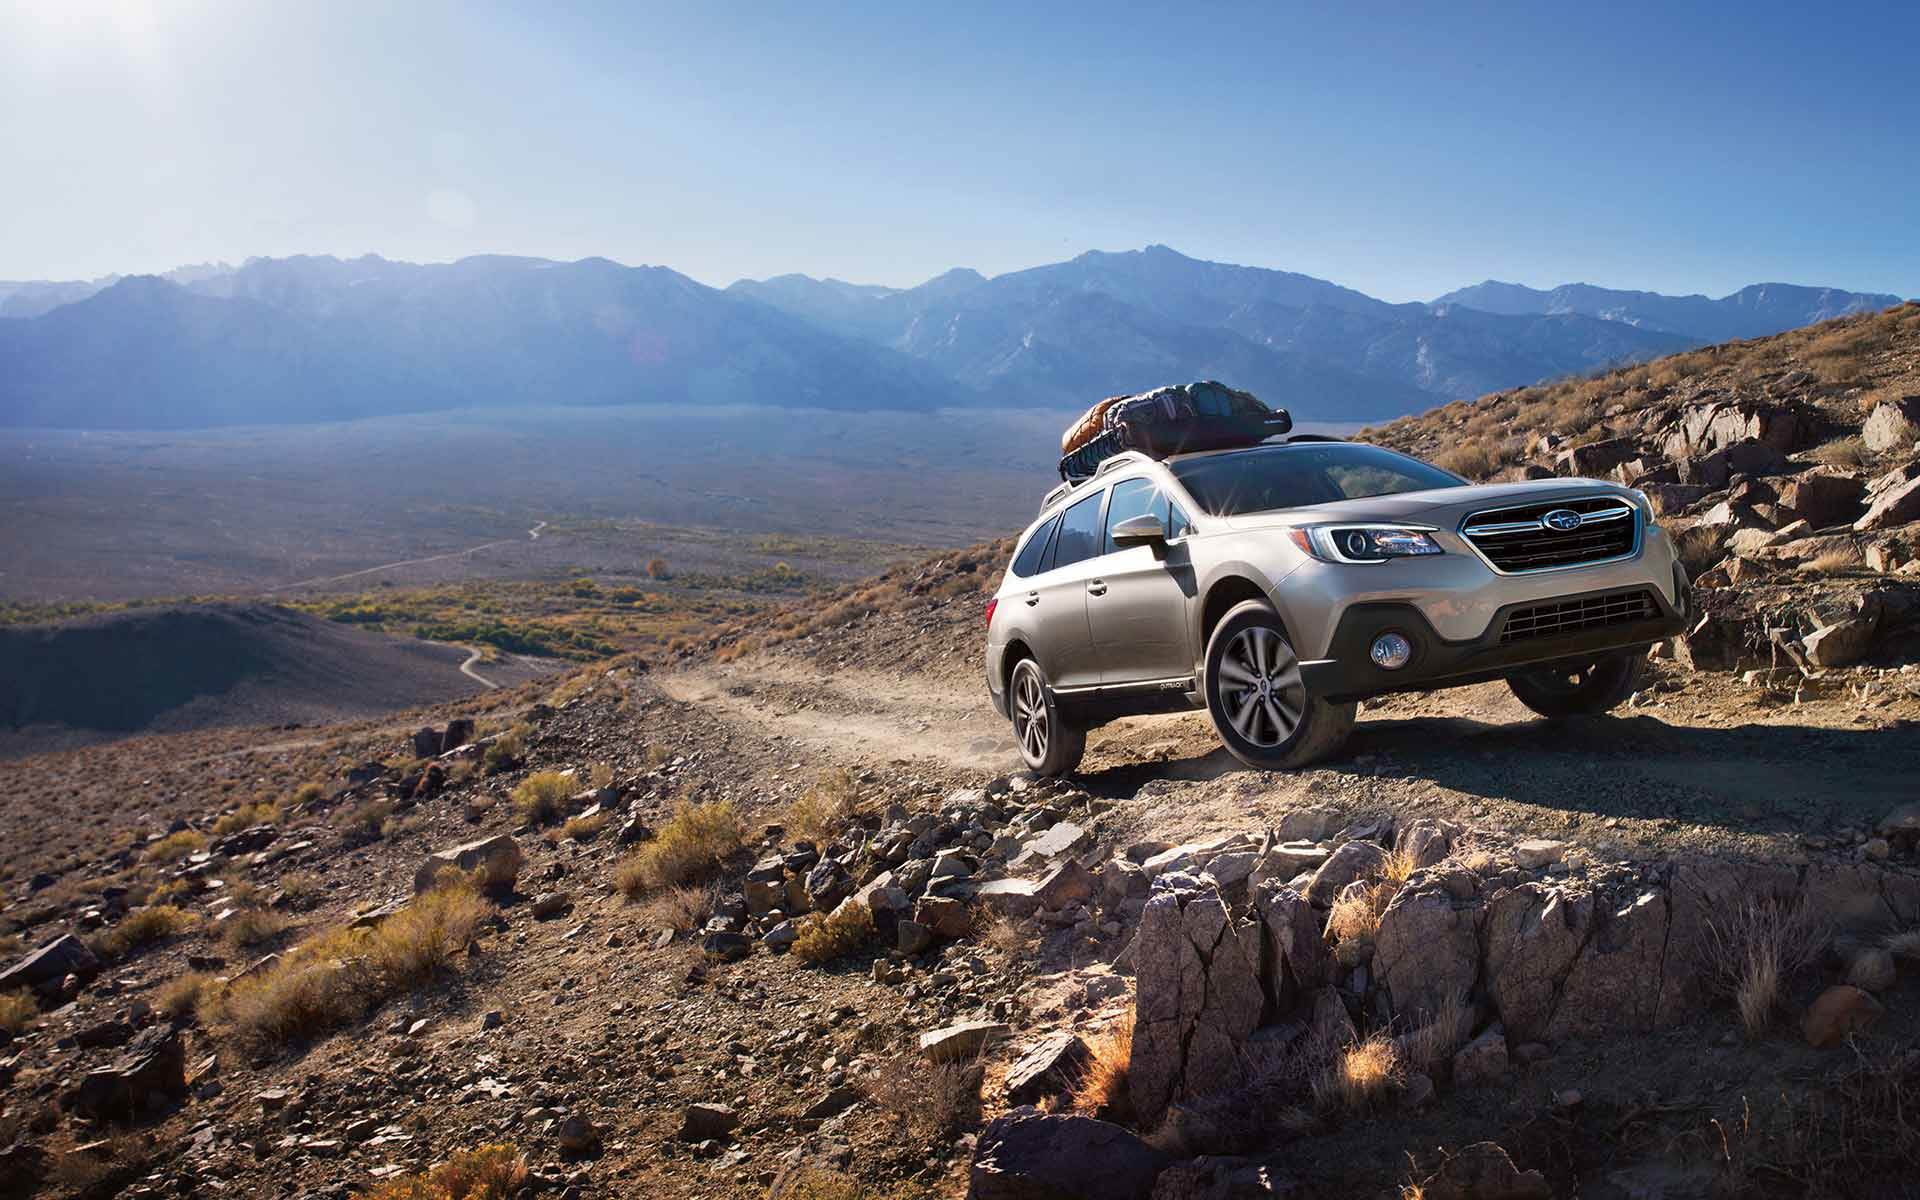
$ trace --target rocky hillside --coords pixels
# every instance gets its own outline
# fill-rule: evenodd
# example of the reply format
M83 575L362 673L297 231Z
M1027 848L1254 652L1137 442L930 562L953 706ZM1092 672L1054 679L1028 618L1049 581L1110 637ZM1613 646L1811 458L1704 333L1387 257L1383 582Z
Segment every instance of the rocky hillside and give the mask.
M1558 474L1608 478L1644 490L1682 550L1699 593L1700 619L1675 650L1696 667L1773 670L1794 681L1858 663L1912 664L1920 642L1920 444L1920 304L1911 303L1763 339L1732 342L1586 378L1488 395L1365 431L1359 437L1429 458L1473 478L1546 478Z

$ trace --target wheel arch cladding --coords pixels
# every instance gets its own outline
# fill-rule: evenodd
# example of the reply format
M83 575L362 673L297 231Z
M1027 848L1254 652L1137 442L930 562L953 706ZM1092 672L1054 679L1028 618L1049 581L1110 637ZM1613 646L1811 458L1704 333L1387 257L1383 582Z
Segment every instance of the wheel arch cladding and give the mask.
M1210 583L1201 612L1201 619L1197 644L1203 658L1214 629L1232 608L1248 600L1256 600L1271 606L1271 599L1266 589L1252 579L1242 575L1229 574Z

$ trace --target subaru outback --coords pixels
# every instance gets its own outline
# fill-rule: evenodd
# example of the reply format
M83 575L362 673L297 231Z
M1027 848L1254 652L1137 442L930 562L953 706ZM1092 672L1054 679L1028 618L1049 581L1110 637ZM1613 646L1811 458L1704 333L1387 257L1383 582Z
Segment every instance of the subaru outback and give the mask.
M987 613L986 679L995 709L1010 720L1026 765L1041 776L1071 773L1083 757L1087 729L1122 716L1204 707L1229 752L1260 769L1299 767L1331 754L1351 731L1359 701L1378 695L1505 680L1521 703L1548 718L1601 713L1635 691L1650 644L1680 632L1689 604L1687 577L1643 493L1602 481L1572 478L1478 485L1416 459L1366 443L1305 439L1157 459L1131 451L1107 459L1089 479L1055 487L1021 540Z

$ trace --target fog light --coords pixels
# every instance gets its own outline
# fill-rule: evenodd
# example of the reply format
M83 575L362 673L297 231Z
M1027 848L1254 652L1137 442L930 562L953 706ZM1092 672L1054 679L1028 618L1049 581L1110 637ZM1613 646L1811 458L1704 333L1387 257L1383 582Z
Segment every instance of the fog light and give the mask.
M1370 647L1370 658L1376 666L1389 670L1396 670L1406 665L1411 660L1412 648L1410 641L1400 633L1388 632L1377 636Z

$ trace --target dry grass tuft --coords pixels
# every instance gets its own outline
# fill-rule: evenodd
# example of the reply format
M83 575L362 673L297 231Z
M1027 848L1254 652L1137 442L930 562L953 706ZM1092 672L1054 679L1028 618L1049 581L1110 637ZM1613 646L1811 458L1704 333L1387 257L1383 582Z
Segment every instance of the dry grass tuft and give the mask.
M529 1171L524 1157L513 1146L494 1144L455 1153L450 1159L422 1175L398 1176L379 1183L372 1190L354 1194L357 1200L508 1200L519 1195L529 1181Z
M1013 919L1003 914L983 909L976 919L974 934L976 943L985 951L1004 960L1015 960L1032 953L1039 942L1038 930L1030 923Z
M1681 529L1669 528L1668 532L1676 555L1691 577L1700 575L1722 560L1724 543L1722 532L1718 527L1704 525Z
M177 862L204 848L207 842L205 835L193 830L180 830L148 845L145 856L150 861L163 864Z
M638 923L647 928L669 928L679 932L688 932L700 928L712 912L717 896L717 890L711 886L701 887L679 885L660 890L639 903L634 914Z
M856 902L841 903L831 914L811 913L795 923L796 937L790 952L803 962L821 964L839 959L855 951L871 937L874 929L871 914L864 904Z
M1471 1023L1474 1013L1463 990L1455 989L1445 996L1427 1023L1416 1030L1408 1041L1408 1053L1412 1067L1430 1073L1441 1064L1449 1061L1465 1042L1471 1031Z
M851 824L858 814L860 798L856 781L848 770L837 768L822 772L817 781L787 807L782 822L790 836L823 844L830 841Z
M572 776L556 771L542 771L529 776L514 788L511 799L516 814L523 823L536 826L549 825L559 820L564 813L568 798L578 787Z
M159 989L154 1008L169 1020L180 1021L209 1009L218 983L211 975L194 971L173 979Z
M1849 574L1865 570L1864 554L1854 548L1837 548L1822 553L1811 560L1801 564L1798 569L1802 574L1823 575L1838 575Z
M1127 1115L1131 1109L1128 1093L1128 1073L1132 1052L1134 1025L1134 1013L1130 1007L1120 1018L1087 1038L1088 1059L1069 1095L1072 1110L1091 1116L1114 1119Z
M1471 442L1457 446L1435 458L1436 465L1457 475L1473 480L1483 480L1492 474L1498 465L1494 456L1484 445Z
M1383 1032L1377 1032L1365 1039L1347 1046L1313 1085L1314 1097L1322 1109L1356 1112L1372 1107L1401 1085L1406 1071L1392 1040Z
M255 1052L272 1052L291 1043L322 1035L350 1022L391 997L419 987L452 970L459 955L492 908L469 882L451 881L416 898L407 908L372 929L339 928L302 944L259 975L234 982L220 997L217 1015L230 1023L237 1041Z
M277 806L268 802L244 805L218 818L212 826L212 832L217 837L239 832L260 825L276 824L280 818L280 812Z
M630 900L659 889L693 882L715 871L721 860L736 851L743 843L743 830L736 808L728 801L697 803L682 801L654 838L616 868L615 884Z
M93 948L102 958L115 959L195 926L198 918L175 905L161 904L132 910L116 925L93 940Z
M248 909L236 913L221 924L221 936L226 943L237 948L252 948L274 940L287 929L290 923L288 919L273 911L264 909Z
M915 1055L904 1054L887 1061L865 1089L872 1100L895 1117L900 1127L918 1143L932 1143L947 1140L978 1117L983 1072L978 1062L969 1060L934 1065Z
M1725 916L1710 917L1706 924L1706 948L1709 972L1721 991L1732 997L1749 1037L1763 1033L1779 1009L1784 982L1816 960L1828 939L1828 928L1797 898L1791 901L1768 899L1746 899Z
M601 833L611 823L612 817L610 813L604 811L590 815L574 817L567 820L560 829L560 840L590 841Z
M28 1028L38 1016L38 1005L31 993L24 990L0 993L0 1029L12 1035L18 1035Z

